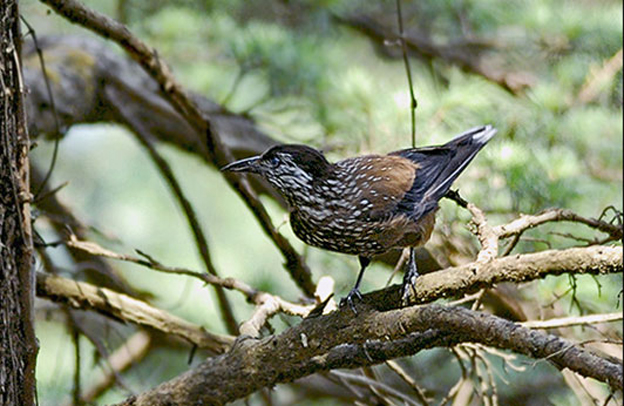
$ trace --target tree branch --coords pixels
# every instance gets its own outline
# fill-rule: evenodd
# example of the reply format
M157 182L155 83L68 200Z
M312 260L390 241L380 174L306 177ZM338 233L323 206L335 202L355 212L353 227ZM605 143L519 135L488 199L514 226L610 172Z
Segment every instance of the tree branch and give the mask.
M617 313L601 314L573 317L567 317L544 320L533 320L520 323L524 327L535 329L550 329L583 325L622 321L623 317L622 311Z
M226 354L209 359L196 368L147 392L128 399L119 405L154 406L176 404L221 404L241 398L261 388L295 380L313 373L340 368L353 368L381 363L388 359L412 355L424 349L440 346L452 346L464 342L475 342L494 347L509 350L538 359L546 359L560 369L568 368L578 373L607 383L614 389L622 389L622 365L601 358L558 337L531 330L497 317L460 308L429 305L384 312L370 311L362 312L354 319L350 310L346 309L313 319L308 319L278 335L259 340L249 340L241 342Z
M419 277L414 293L410 299L410 303L423 303L445 297L452 297L470 293L485 287L493 287L496 283L507 282L519 283L543 278L549 275L560 275L565 273L578 274L605 274L622 272L623 268L622 262L623 255L621 246L591 246L579 248L571 248L563 250L549 250L536 253L516 255L494 259L486 263L475 262L456 267L449 268ZM399 294L400 288L396 285L389 288L364 295L364 302L380 310L400 307Z
M445 45L437 44L427 36L420 33L411 32L401 36L411 54L416 55L426 60L441 60L452 65L458 66L462 70L479 75L503 88L513 94L519 94L529 86L533 80L530 74L517 72L506 72L501 69L497 69L482 61L481 52L473 47L467 47L464 41L458 41ZM377 21L368 15L353 14L333 17L337 22L348 26L358 31L369 38L376 46L380 53L391 58L401 57L396 53L387 50L387 41L392 41L399 37L395 30ZM487 44L487 48L492 48L492 44ZM485 43L481 43L481 49Z
M624 228L622 225L614 225L604 221L583 217L569 210L563 209L550 209L536 215L522 215L517 219L507 224L496 226L494 229L499 238L506 238L518 235L529 229L548 222L565 221L581 223L610 235L615 240L622 240Z
M232 278L221 278L213 274L202 273L183 268L176 268L168 267L158 262L148 255L138 250L136 251L146 259L117 253L106 249L93 242L79 241L73 234L65 244L69 247L95 256L131 262L160 272L188 276L198 279L207 284L218 287L237 291L243 294L248 301L257 305L257 310L249 321L243 322L239 330L241 334L253 336L259 335L259 331L269 317L279 312L302 317L307 316L314 306L305 306L289 302L277 296L258 290L239 280Z
M92 403L116 383L118 374L137 364L147 356L153 345L153 338L147 331L138 331L131 336L111 354L107 358L103 364L109 366L104 370L104 375L93 381L91 381L89 386L83 391L82 398L83 401Z
M75 308L84 309L91 309L122 321L127 321L154 329L183 338L198 347L207 349L215 353L223 353L233 342L233 337L214 334L208 332L202 327L195 325L162 310L153 307L142 301L117 293L105 288L99 288L87 283L70 280L59 276L37 273L37 295L58 302L67 304Z

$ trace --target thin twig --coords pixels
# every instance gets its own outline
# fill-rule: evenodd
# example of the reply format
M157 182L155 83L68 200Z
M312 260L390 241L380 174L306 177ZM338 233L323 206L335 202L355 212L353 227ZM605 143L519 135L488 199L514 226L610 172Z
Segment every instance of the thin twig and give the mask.
M242 324L241 329L237 328L237 332L245 329L244 334L255 336L252 332L259 330L267 319L278 311L301 317L306 317L314 306L304 306L289 302L279 297L256 289L239 280L232 278L221 278L215 275L193 271L188 269L168 267L160 263L144 252L137 249L137 253L146 259L118 253L108 250L93 242L79 241L72 235L66 243L68 247L86 252L92 255L130 262L164 273L190 276L211 285L237 291L245 295L246 299L259 307L250 321ZM259 326L257 330L249 329L253 326Z
M489 404L493 406L498 406L498 394L492 366L490 361L489 361L482 350L476 349L475 354L476 359L479 360L485 369L486 373L486 379L481 378L482 386L482 392L485 397L489 400Z
M409 257L409 249L405 248L407 249L402 250L401 256L400 257L393 269L386 283L386 287L390 285L394 277L400 270L403 266Z
M82 335L90 341L96 349L98 356L106 362L109 356L109 352L107 347L103 342L102 338L94 332L90 325L88 326L76 316L75 311L66 305L63 308L67 316L67 318L72 327L77 330L78 333ZM121 375L119 375L115 370L111 370L115 379L119 386L125 390L129 390L129 386L125 382ZM81 393L80 397L82 402L85 402L84 397Z
M376 396L375 403L381 405L394 406L395 404L389 395L385 394L382 389L374 385L367 385L368 389ZM369 366L361 368L362 375L354 374L356 376L361 376L368 379L372 382L378 382L384 384L375 373L375 371ZM363 382L362 385L366 385Z
M479 290L477 293L466 295L463 298L452 301L448 303L449 305L456 306L462 304L480 299L483 295L483 290Z
M615 313L601 314L573 317L556 318L547 320L535 320L518 323L525 327L535 329L548 329L570 327L580 325L584 325L604 323L619 321L623 320L623 315L620 311Z
M390 387L384 383L377 381L365 376L335 370L329 372L331 374L350 381L356 384L363 386L375 387L398 399L399 399L409 405L419 406L418 403L414 402L410 397Z
M463 358L459 351L459 346L450 348L451 352L457 360L459 367L460 367L461 375L457 382L453 386L447 393L444 398L440 401L439 405L441 406L445 405L452 399L456 396L459 390L464 383L468 381L469 372L466 368L463 363Z
M72 397L74 406L79 406L82 404L81 395L81 363L80 340L80 334L77 327L75 325L72 330L72 343L74 347L74 353L75 357L74 362L74 373L73 378Z
M604 221L583 217L569 210L561 209L550 209L536 215L521 215L518 219L506 224L494 227L495 233L501 238L506 238L518 235L529 229L548 222L553 222L566 221L580 223L599 230L610 235L616 239L622 239L623 233L623 229L621 225L614 225Z
M520 234L516 234L518 235L514 235L512 239L505 248L504 253L500 256L506 256L510 255L513 250L516 246L520 240Z
M428 406L429 404L423 390L419 387L417 383L395 360L390 360L385 362L390 370L397 374L400 378L412 388L415 393L417 400L423 405Z
M472 305L471 306L471 310L475 311L478 310L481 304L482 299L485 294L487 290L485 289L480 289L475 295L475 299Z
M402 54L409 86L410 100L411 126L411 142L412 148L416 148L416 127L415 112L418 104L414 94L413 85L409 60L407 53L407 48L404 33L401 5L401 0L396 0L397 16L399 31L399 38L402 50Z
M40 193L44 191L43 190L43 188L33 199L33 203L35 204L57 193L62 189L66 187L69 183L68 181L67 181L52 189L44 193Z
M42 50L39 45L36 33L34 29L22 15L20 15L21 21L27 26L28 30L25 36L30 34L33 38L33 42L41 67L45 85L49 100L53 118L55 131L54 138L54 145L50 165L43 180L34 194L34 201L42 200L40 195L50 178L52 174L56 164L61 136L60 123L54 97L47 72Z
M109 389L116 382L118 374L126 370L140 361L147 355L152 344L152 337L147 331L138 331L130 337L112 353L106 359L104 364L109 366L103 376L92 382L90 387L85 389L82 398L86 402L92 402Z

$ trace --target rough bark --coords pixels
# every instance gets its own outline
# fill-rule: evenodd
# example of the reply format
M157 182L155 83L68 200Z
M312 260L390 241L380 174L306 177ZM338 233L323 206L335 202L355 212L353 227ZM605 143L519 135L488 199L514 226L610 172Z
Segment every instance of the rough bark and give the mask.
M555 336L527 329L498 317L461 308L429 305L383 312L371 311L360 313L355 319L349 308L318 318L308 319L279 335L259 340L248 339L240 342L229 353L209 359L196 368L154 389L128 399L119 404L129 406L161 406L179 404L195 404L214 405L223 404L243 397L261 388L295 380L313 373L340 368L352 368L381 363L386 360L415 354L422 350L438 346L450 346L465 342L475 342L506 349L531 357L546 359L559 369L567 368L610 384L615 389L622 389L622 365L599 357Z
M497 258L485 263L475 262L460 266L448 268L430 275L421 277L410 300L413 303L423 303L443 297L451 297L476 291L481 288L490 288L501 282L519 283L542 278L551 275L560 275L566 273L575 274L579 273L595 275L622 272L622 246L593 246L570 248L563 250L550 250L534 253ZM399 307L399 286L394 286L383 290L374 292L365 296L365 301L369 302L379 309L390 309Z
M0 73L0 244L0 405L35 405L35 369L37 345L34 329L33 304L34 296L34 275L31 268L32 248L29 201L28 163L27 158L29 143L24 112L23 97L24 90L20 65L20 43L19 14L17 1L1 0L0 6Z

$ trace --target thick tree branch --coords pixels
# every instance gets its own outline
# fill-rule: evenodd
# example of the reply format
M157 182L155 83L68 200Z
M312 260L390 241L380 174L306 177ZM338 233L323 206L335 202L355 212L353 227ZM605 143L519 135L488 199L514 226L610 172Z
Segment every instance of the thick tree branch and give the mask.
M497 317L460 308L428 305L384 312L366 311L354 318L348 309L317 318L308 319L279 335L260 340L244 340L226 354L209 359L196 368L152 390L126 400L121 405L220 404L241 398L261 388L283 382L290 382L313 373L340 368L353 368L381 363L385 360L414 354L424 349L440 346L450 346L465 342L473 342L508 350L539 359L546 359L560 369L566 368L609 384L614 389L622 389L622 365L610 362L557 337L528 329Z
M204 348L216 353L223 353L232 343L234 339L230 336L225 336L209 333L204 328L188 322L164 311L153 307L142 301L117 293L105 288L100 288L87 283L70 280L59 276L37 273L37 295L57 302L64 303L76 308L85 309L92 309L121 321L127 321L183 338L200 348Z
M414 294L411 299L412 303L423 303L445 297L451 297L473 292L481 288L492 287L497 283L506 282L518 283L543 278L549 275L560 275L565 273L576 274L605 274L622 272L623 268L622 262L623 258L622 246L593 246L580 248L571 248L563 250L551 250L534 253L497 258L485 263L475 262L460 266L445 269L434 273L421 276L418 280ZM396 308L400 306L398 285L365 295L363 301L380 310L384 309Z

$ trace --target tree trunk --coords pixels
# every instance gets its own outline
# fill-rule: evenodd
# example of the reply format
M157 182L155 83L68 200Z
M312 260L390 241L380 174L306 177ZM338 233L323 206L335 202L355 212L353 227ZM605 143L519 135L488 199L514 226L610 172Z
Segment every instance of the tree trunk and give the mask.
M35 365L38 348L33 325L34 275L32 267L32 238L31 234L27 154L29 147L23 100L24 87L20 67L20 32L17 0L0 0L0 105L0 405L34 405L36 389L35 380Z

